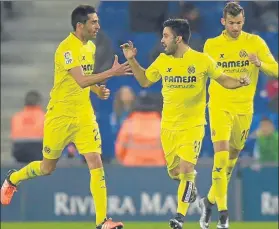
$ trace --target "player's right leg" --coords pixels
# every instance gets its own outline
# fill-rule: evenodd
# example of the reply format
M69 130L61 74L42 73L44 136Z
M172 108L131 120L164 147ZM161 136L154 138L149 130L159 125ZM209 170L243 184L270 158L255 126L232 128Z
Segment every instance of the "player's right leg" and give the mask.
M199 203L201 211L200 223L200 227L203 229L209 228L211 217L212 207L216 202L220 217L220 219L224 219L223 215L227 215L228 210L227 205L227 189L228 185L227 180L227 169L229 161L229 143L233 121L233 117L230 113L216 109L209 109L210 119L211 132L211 136L214 148L214 163L212 173L212 185L208 194L207 197L202 198Z
M71 120L60 117L56 118L50 118L46 117L44 128L43 156L43 161L34 161L30 163L26 166L22 168L18 171L14 170L9 171L5 180L1 188L1 204L6 205L10 204L11 201L14 194L15 193L20 182L42 176L51 174L55 170L57 162L64 148L68 144L71 135L71 131L69 129L69 123L71 123Z

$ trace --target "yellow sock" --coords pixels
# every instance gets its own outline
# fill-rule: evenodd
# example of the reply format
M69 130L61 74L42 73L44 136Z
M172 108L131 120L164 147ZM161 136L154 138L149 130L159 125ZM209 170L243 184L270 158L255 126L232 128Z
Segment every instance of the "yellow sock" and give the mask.
M180 174L180 183L178 189L178 204L177 213L179 213L185 216L188 210L189 206L189 201L191 194L192 189L193 191L195 178L196 173L194 172L191 173L185 174Z
M41 161L33 161L26 166L20 169L19 171L12 173L9 179L10 180L12 184L17 185L22 181L34 178L38 176L42 176L43 174L41 171Z
M228 187L227 178L227 169L229 158L229 152L227 151L221 151L214 154L214 164L212 174L212 185L215 192L215 199L217 204L218 210L219 211L227 210L227 199L226 197L227 193L227 185Z
M238 159L238 158L234 159L229 159L227 170L227 179L228 185L233 171L233 170ZM210 190L207 196L208 199L210 203L214 204L216 203L215 198L215 191L213 186L211 186Z
M215 204L216 203L215 198L215 190L212 184L209 192L207 196L208 199L211 204Z
M90 184L90 188L94 201L96 216L96 224L97 226L103 222L106 217L107 211L107 191L105 179L104 170L103 168L97 168L99 169L94 169L90 171L91 177Z
M238 159L239 158L234 158L236 159L229 159L227 170L227 182L229 183L232 173Z

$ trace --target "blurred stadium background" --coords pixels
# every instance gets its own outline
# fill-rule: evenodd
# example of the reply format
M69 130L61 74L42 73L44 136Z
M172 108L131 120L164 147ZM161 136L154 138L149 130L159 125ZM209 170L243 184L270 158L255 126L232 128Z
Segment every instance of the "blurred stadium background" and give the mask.
M35 154L25 155L16 144L17 136L26 134L26 143L31 135L28 127L36 117L31 117L19 129L12 121L12 117L24 108L25 95L32 90L38 91L37 101L45 110L53 80L53 60L54 52L58 44L71 31L70 18L71 11L82 2L77 1L31 1L1 2L1 181L9 168L20 167L29 161L40 158L41 139L37 145L31 144L29 150ZM103 143L103 158L105 163L109 198L109 215L118 220L137 222L166 222L175 213L176 183L170 180L160 160L152 161L149 157L141 158L138 154L134 156L138 161L125 160L126 154L132 158L136 150L127 152L117 146L117 137L124 121L139 109L158 111L161 105L159 94L161 87L159 83L144 91L132 77L119 77L108 80L107 85L111 91L111 98L106 101L98 100L92 93L91 97L100 127ZM161 23L169 17L186 17L192 26L192 33L191 47L201 51L205 40L218 35L223 29L220 23L223 8L226 2L176 1L168 2L150 1L142 2L85 1L81 3L93 5L97 8L101 24L101 30L95 42L97 46L95 71L99 72L111 67L114 53L118 55L121 63L125 60L118 45L128 40L132 40L137 48L139 61L145 68L154 60L162 49L160 43ZM278 136L278 80L268 78L261 73L255 98L255 114L246 146L241 155L241 159L230 184L229 203L231 221L241 221L232 228L264 228L269 229L278 228L278 138L269 144L268 152L259 147L256 131L261 127L262 119L267 118L270 122L271 136ZM69 145L64 151L57 170L52 176L24 183L10 206L1 208L1 222L50 221L94 221L94 210L88 186L89 175L86 166L73 145ZM246 12L245 31L258 34L267 42L274 56L278 61L278 2L264 1L266 2L240 1ZM211 171L213 150L207 125L198 168L198 187L201 196L207 193L211 181ZM142 120L133 118L138 126L129 132L137 139L137 135L142 146L158 139L149 132L157 133L151 125L148 129ZM191 206L186 221L192 221L188 228L198 228L199 209L196 201ZM129 224L128 228L167 228L167 224ZM2 224L4 229L33 229L31 224ZM44 228L77 228L76 224L52 224L39 224ZM90 224L80 223L78 227L91 228ZM245 221L263 221L249 226ZM147 103L145 98L153 98L153 104ZM138 152L144 152L144 148L138 148ZM41 138L40 131L35 133ZM158 152L153 151L157 158ZM155 126L158 120L154 120Z

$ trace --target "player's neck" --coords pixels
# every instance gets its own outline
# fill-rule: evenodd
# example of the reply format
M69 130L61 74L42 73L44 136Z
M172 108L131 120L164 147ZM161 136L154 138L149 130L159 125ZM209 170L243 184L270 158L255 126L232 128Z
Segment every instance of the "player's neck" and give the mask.
M226 35L228 39L233 40L238 40L240 38L241 34L241 33L236 37L229 36L231 35L226 31L225 32L225 37Z
M83 44L87 44L88 40L87 40L81 35L76 32L73 32L73 33Z
M178 48L176 52L173 56L175 58L182 58L187 51L189 50L189 46L187 45L182 45L182 46Z

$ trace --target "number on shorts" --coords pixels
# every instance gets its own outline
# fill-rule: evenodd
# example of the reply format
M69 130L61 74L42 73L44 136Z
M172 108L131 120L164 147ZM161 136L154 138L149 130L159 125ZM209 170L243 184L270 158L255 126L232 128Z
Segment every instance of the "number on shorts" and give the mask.
M250 129L246 129L248 130L243 130L241 134L241 141L246 140L247 140L249 133Z
M93 132L94 134L95 132L94 140L96 141L100 139L99 133L98 129L94 129Z
M199 153L201 149L201 141L195 141L194 144L194 151L195 153Z

